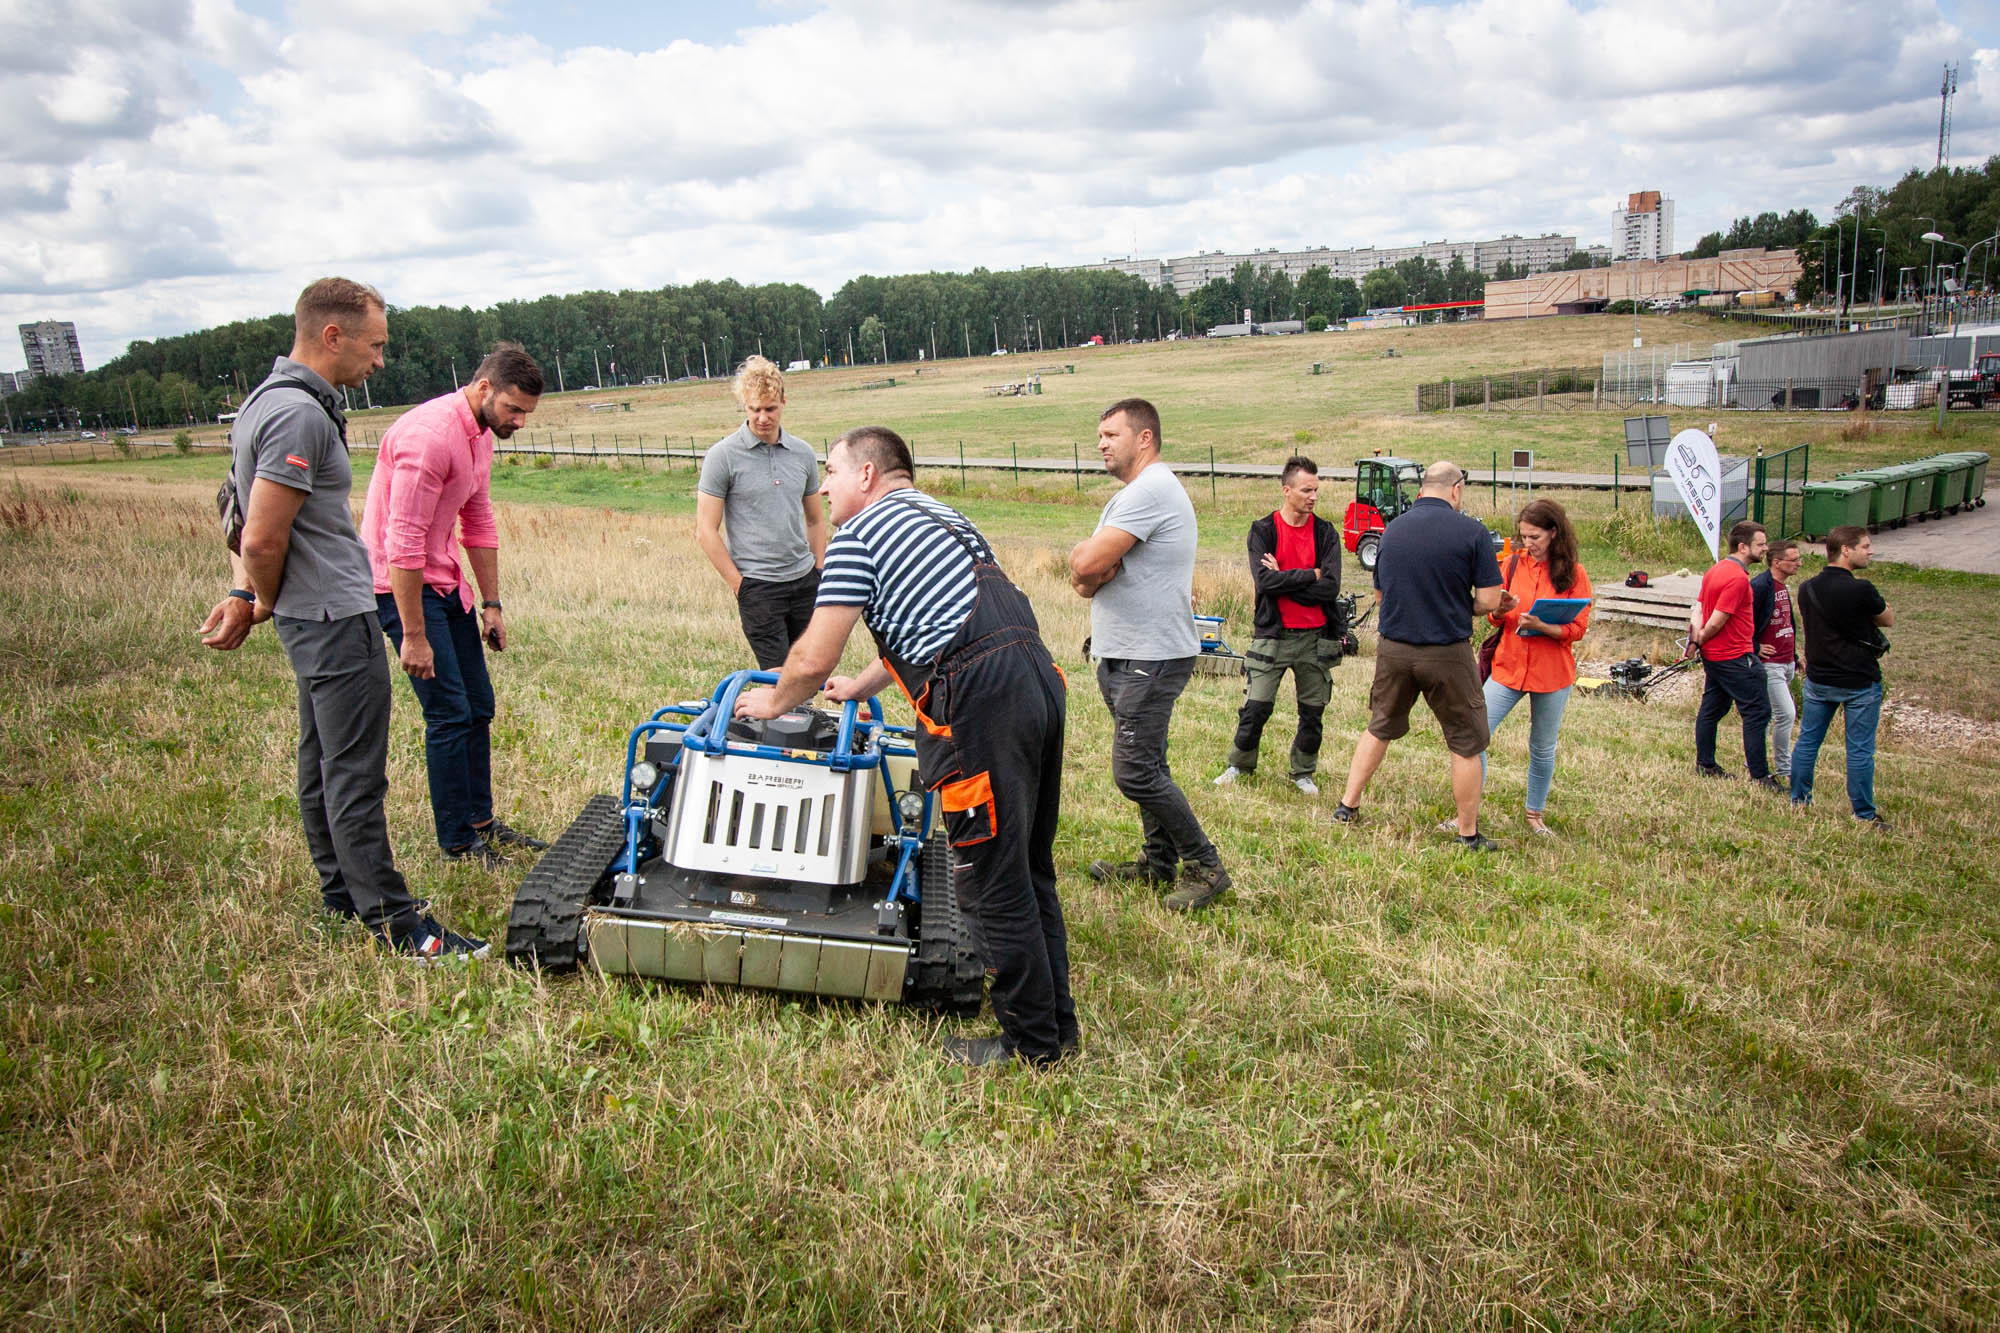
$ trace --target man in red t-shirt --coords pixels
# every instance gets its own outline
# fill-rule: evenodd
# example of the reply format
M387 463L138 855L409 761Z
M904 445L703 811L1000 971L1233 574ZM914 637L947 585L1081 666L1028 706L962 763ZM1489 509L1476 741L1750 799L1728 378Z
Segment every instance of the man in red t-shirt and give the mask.
M1253 522L1247 538L1248 561L1254 587L1253 640L1248 651L1246 694L1224 771L1214 782L1224 787L1255 770L1263 727L1273 713L1280 682L1287 671L1293 673L1299 721L1289 758L1292 783L1308 796L1319 793L1313 777L1321 744L1323 714L1330 696L1329 667L1339 661L1344 627L1338 609L1341 546L1337 529L1314 514L1319 482L1315 463L1305 456L1293 456L1281 470L1281 508Z
M1747 521L1736 523L1728 533L1729 554L1705 574L1691 625L1690 645L1699 648L1707 678L1695 725L1696 768L1703 776L1729 777L1714 761L1718 724L1733 704L1741 718L1747 769L1752 782L1776 790L1784 789L1769 772L1765 735L1771 715L1766 678L1756 658L1754 601L1748 566L1762 561L1769 541L1761 524Z

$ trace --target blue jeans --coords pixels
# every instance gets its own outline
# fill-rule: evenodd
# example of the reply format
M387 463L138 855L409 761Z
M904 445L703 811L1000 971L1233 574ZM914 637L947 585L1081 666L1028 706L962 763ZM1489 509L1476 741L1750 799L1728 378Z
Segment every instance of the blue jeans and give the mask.
M409 679L425 716L427 775L439 845L449 851L468 846L479 836L474 824L485 825L493 819L489 731L495 711L495 697L485 663L479 614L464 609L456 589L444 595L426 586L422 594L426 636L435 656L433 680ZM380 625L399 654L402 644L402 624L393 594L376 594Z
M1800 732L1792 753L1790 797L1794 802L1810 802L1817 756L1836 710L1845 710L1846 783L1848 796L1855 818L1870 821L1878 816L1873 800L1875 743L1883 697L1881 682L1854 689L1817 684L1809 678L1804 682Z
M1531 716L1525 809L1539 813L1544 810L1552 784L1560 723L1573 687L1549 692L1531 692L1512 689L1490 677L1484 687L1489 735L1522 698L1530 699ZM1485 757L1482 753L1482 779L1484 774Z

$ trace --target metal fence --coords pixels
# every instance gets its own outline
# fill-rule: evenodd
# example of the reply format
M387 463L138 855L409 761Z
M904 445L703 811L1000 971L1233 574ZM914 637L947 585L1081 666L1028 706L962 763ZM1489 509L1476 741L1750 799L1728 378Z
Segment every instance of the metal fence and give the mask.
M1801 444L1771 455L1759 454L1755 461L1751 490L1751 518L1765 525L1771 537L1796 537L1804 534L1803 488L1808 478L1810 444Z
M1420 412L1452 410L1471 407L1487 408L1496 403L1531 399L1540 400L1563 395L1594 394L1598 383L1596 372L1585 366L1535 368L1485 375L1473 375L1417 385L1416 410Z

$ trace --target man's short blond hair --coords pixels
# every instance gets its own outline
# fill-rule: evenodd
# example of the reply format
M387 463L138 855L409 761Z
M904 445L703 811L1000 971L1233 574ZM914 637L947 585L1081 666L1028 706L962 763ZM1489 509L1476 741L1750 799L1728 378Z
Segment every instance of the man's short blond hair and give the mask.
M732 390L740 406L747 407L752 397L761 397L767 394L775 395L781 402L784 398L784 376L775 363L760 355L752 355L743 362L732 382Z
M372 287L341 277L328 277L313 282L302 292L295 306L295 338L308 343L316 341L326 324L337 324L345 331L354 331L373 310L386 310L386 303L378 291Z

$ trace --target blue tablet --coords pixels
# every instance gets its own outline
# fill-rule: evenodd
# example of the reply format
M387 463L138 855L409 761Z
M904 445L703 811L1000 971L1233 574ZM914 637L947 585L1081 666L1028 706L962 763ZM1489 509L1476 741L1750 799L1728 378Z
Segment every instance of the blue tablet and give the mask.
M1591 604L1591 598L1539 598L1530 606L1525 614L1533 616L1550 625L1565 625L1573 622L1578 615ZM1517 634L1526 637L1532 637L1534 632L1517 627Z

